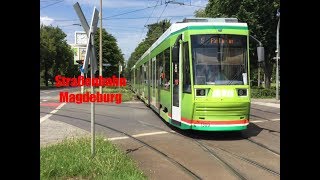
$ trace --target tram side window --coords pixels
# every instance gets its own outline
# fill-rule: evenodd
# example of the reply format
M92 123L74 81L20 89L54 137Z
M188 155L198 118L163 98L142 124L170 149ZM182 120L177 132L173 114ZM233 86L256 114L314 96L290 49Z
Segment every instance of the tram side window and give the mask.
M141 85L144 85L144 80L143 71L143 67L141 64L140 69L140 81Z
M158 54L157 57L157 67L158 65L157 72L158 70L157 75L157 79L159 80L159 84L160 88L163 88L164 70L164 66L163 61L164 57L163 52L162 52Z
M165 72L163 83L164 81L164 89L169 91L170 89L170 48L167 48L164 52L164 58L165 64L164 62L165 67L164 67L165 69L164 74Z
M190 93L191 93L191 85L190 72L190 68L189 53L189 49L188 42L185 42L183 45L183 76L184 74L183 81L183 92Z
M154 62L153 64L152 59L150 59L151 63L151 71L150 82L150 86L153 87L153 85L154 79L153 81L154 73Z
M136 85L137 83L137 88L138 88L140 83L139 72L138 68L136 68L136 83L137 81Z
M146 62L144 65L144 70L143 68L144 74L144 82L147 86L148 82L147 73L147 69L148 67Z

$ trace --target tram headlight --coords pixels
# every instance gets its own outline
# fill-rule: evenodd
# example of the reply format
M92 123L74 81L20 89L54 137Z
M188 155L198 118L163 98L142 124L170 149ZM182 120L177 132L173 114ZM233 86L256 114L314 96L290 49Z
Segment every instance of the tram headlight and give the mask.
M238 96L247 96L247 89L239 89L237 90Z
M196 89L196 96L206 96L206 90L204 89Z

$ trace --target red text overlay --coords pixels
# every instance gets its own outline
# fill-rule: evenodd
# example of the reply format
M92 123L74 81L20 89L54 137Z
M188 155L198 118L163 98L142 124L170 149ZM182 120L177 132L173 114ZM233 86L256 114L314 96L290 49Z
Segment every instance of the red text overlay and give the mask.
M94 94L89 94L91 93L87 92L83 94L74 94L66 92L60 92L60 102L75 103L80 104L84 102L98 102L111 103L115 102L116 104L120 104L122 101L122 94L118 93L106 94L101 94L98 92Z
M71 86L73 87L78 86L91 86L91 78L86 78L83 76L78 76L78 78L69 78L59 75L55 77L56 85L56 87ZM92 81L92 85L95 86L126 86L126 79L124 78L120 78L120 81L119 80L116 76L112 76L112 78L105 78L101 76L98 77L100 78L93 78Z
M126 79L124 78L120 78L120 79L115 76L113 76L110 78L104 78L100 75L99 78L86 78L83 76L78 76L78 78L69 78L59 75L55 77L56 85L56 87L60 87L73 86L71 87L80 86L91 86L91 82L93 87L94 86L106 86L115 87L119 86L121 87L126 86ZM89 102L108 103L113 103L120 104L122 101L122 94L118 93L102 93L98 92L93 94L87 92L83 94L77 94L66 92L60 92L60 102L73 103L81 104L81 103L85 102L85 103Z

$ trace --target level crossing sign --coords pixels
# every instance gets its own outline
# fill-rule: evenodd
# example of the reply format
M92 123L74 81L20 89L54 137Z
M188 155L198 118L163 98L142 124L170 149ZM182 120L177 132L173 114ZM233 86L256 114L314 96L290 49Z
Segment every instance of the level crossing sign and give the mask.
M84 61L81 72L87 73L88 72L88 68L89 60L90 59L91 68L92 68L94 73L98 70L97 65L96 57L96 53L94 45L94 35L97 29L97 24L99 19L98 14L99 16L99 11L94 7L93 15L92 16L90 28L87 21L86 20L84 15L78 2L74 4L74 8L86 33L88 38L87 44L86 47L86 52Z

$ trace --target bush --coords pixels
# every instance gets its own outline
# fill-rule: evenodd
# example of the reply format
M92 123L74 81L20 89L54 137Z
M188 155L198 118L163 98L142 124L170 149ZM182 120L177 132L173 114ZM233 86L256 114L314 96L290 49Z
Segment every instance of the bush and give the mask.
M132 158L109 141L105 141L103 136L98 136L96 139L96 154L94 158L91 158L91 153L90 149L91 145L91 139L87 137L76 139L67 139L60 143L45 147L40 147L40 179L106 179L111 179L142 180L147 179L146 175L140 170Z
M251 90L251 98L275 98L276 96L276 90L275 88L267 89L266 89L262 87L252 87Z

